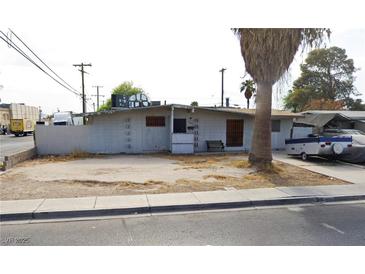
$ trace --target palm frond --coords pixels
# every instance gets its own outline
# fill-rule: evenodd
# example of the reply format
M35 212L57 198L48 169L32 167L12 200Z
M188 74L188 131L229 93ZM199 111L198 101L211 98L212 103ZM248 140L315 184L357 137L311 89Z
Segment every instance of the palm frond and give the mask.
M300 46L318 47L323 41L325 37L330 35L330 30L323 28L255 28L233 28L232 30L239 39L241 46L241 53L245 62L246 71L251 75L255 82L261 81L273 84L280 79L283 74L287 71L294 58L294 57Z

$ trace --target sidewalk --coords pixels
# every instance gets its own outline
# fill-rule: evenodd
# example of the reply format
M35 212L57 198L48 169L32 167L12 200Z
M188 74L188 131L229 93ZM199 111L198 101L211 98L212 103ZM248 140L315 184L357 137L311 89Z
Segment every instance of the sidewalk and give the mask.
M105 196L74 198L50 199L18 200L0 201L0 213L1 221L43 219L70 218L95 217L135 214L150 214L162 212L205 210L282 205L311 203L361 200L365 200L365 185L357 184L351 185L320 186L306 187L289 187L267 188L221 191L194 192L161 194L128 195L122 196Z

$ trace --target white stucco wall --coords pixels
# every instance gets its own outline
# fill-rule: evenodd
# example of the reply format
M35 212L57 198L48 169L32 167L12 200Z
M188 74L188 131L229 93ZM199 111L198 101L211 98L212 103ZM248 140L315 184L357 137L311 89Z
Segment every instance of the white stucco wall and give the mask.
M249 147L246 139L249 135L246 128L246 122L251 119L247 116L244 116L232 113L217 112L213 111L201 110L197 110L193 113L180 109L176 109L174 113L174 118L186 118L187 120L191 120L198 119L198 140L198 147L194 148L196 152L203 152L207 150L206 140L221 140L226 146L226 119L243 119L244 123L243 146L237 147L225 147L225 151L239 151L248 150Z
M281 119L280 122L280 132L272 132L272 149L275 150L280 150L285 149L285 139L289 139L290 137L290 131L292 127L293 123L292 119Z
M36 143L38 153L42 155L49 154L67 154L77 150L86 151L92 153L139 153L161 151L167 151L171 149L170 123L171 111L168 109L151 109L147 110L137 110L90 117L86 126L51 126L37 125L35 133ZM187 125L196 123L198 126L198 146L194 148L196 152L201 152L206 151L206 140L222 140L226 145L226 119L244 119L243 147L226 147L225 151L249 151L251 145L253 122L253 118L249 116L236 114L203 110L196 110L193 112L190 110L175 108L174 114L174 118L185 118L187 121ZM272 133L272 145L273 149L281 149L285 148L285 138L289 138L292 124L292 120L288 119L281 119L280 132ZM146 127L146 116L165 116L165 127Z
M167 151L170 147L170 142L169 131L170 125L169 118L170 112L167 110L160 110L152 109L148 111L142 110L115 113L108 115L93 116L89 121L90 126L100 129L107 138L111 140L112 143L117 144L117 148L118 152L136 153L160 151ZM165 116L165 127L146 127L146 116Z

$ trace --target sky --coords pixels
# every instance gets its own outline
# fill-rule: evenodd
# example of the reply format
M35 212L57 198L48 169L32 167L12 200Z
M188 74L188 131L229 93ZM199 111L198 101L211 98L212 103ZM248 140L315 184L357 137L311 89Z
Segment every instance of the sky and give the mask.
M363 69L356 73L355 87L362 95L357 98L365 99L365 26L362 14L355 1L349 0L348 5L337 8L329 15L318 15L325 10L328 11L328 6L311 0L305 1L310 5L315 5L316 9L304 7L293 14L286 9L292 1L276 1L276 6L268 2L257 1L248 5L243 1L165 1L161 0L151 1L136 0L132 1L5 1L1 5L3 12L0 18L0 30L7 33L9 27L44 61L67 82L77 90L81 90L81 73L72 65L83 62L93 64L86 69L85 82L86 93L89 98L88 110L93 111L92 102L96 102L96 90L91 86L102 85L101 94L106 96L101 101L110 97L111 90L124 81L133 81L135 85L144 89L151 100L165 100L169 103L189 104L193 101L198 101L200 105L219 105L221 93L221 75L219 71L222 67L227 68L225 75L225 97L229 97L231 105L245 107L244 95L239 92L241 78L245 73L243 60L240 53L239 42L230 29L234 27L296 27L305 25L307 27L330 27L333 35L326 46L338 46L346 49L348 56L354 59L355 66ZM22 103L41 107L44 113L52 113L58 110L79 112L82 110L81 99L55 82L15 51L0 40L0 89L1 103ZM300 73L299 66L304 60L306 55L298 53L289 70L287 81L274 89L273 100L273 108L282 108L281 100ZM352 12L348 17L343 16L338 21L338 14ZM13 35L12 40L20 44ZM261 9L261 13L251 12Z

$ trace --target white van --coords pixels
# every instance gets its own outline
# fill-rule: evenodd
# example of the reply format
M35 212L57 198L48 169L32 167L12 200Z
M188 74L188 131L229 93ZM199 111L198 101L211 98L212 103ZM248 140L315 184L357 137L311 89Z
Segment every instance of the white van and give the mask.
M70 111L66 111L68 112L57 112L53 114L54 118L53 119L53 125L74 125L72 117L72 112Z

